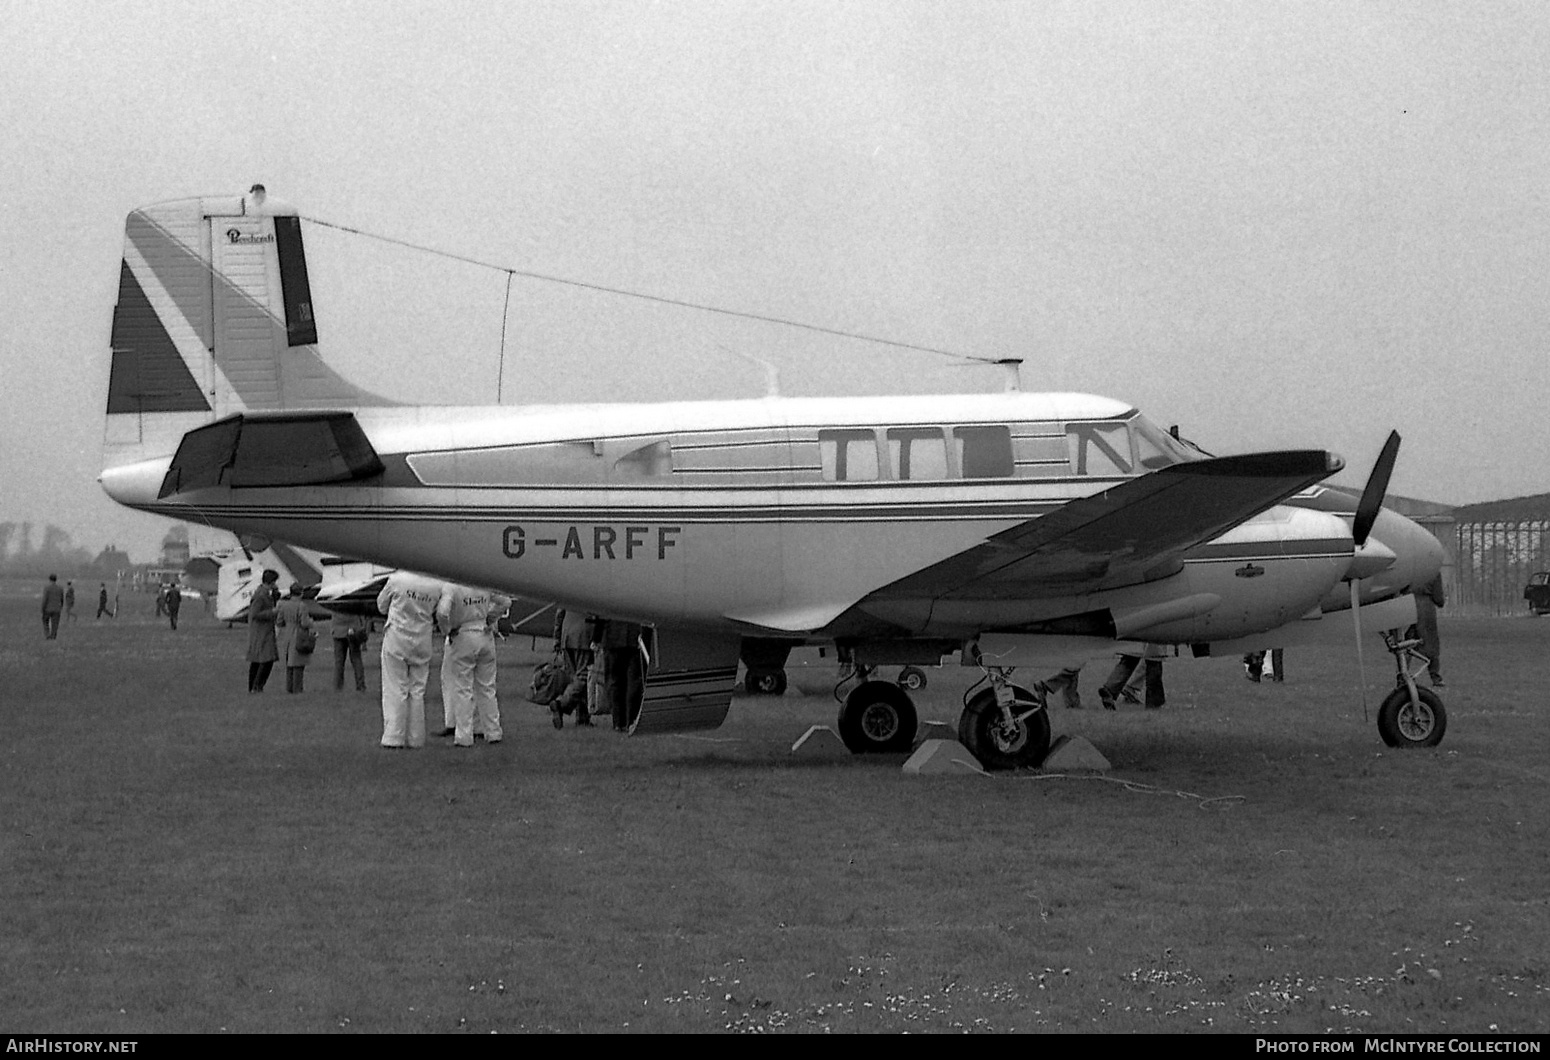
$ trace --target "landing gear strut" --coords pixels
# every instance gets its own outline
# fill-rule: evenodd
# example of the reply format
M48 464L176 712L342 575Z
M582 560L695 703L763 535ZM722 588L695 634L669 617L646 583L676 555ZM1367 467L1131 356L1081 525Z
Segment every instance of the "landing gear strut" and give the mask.
M1048 753L1051 740L1050 722L1043 698L1030 690L1010 683L1007 679L1011 668L985 667L991 686L968 699L959 722L959 741L989 770L1001 770L1038 766Z
M1386 648L1395 658L1397 688L1385 698L1379 709L1377 722L1380 735L1386 745L1397 748L1429 748L1439 745L1446 731L1446 714L1441 700L1434 691L1417 685L1415 678L1426 670L1429 659L1418 651L1419 640L1401 638L1397 629L1383 632Z

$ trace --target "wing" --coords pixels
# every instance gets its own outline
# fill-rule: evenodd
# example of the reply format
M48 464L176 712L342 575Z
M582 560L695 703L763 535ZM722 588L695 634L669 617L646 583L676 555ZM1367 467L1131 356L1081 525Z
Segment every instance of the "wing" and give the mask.
M1215 537L1340 469L1340 458L1319 449L1225 457L1173 465L1068 504L1053 513L1014 526L961 553L908 576L869 595L859 606L873 600L981 600L1032 599L1112 588L1162 576L1177 569L1183 552Z

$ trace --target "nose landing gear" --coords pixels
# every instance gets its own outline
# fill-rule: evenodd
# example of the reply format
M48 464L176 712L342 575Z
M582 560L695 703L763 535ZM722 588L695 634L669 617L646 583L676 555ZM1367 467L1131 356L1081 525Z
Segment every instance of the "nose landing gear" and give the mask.
M1401 638L1395 629L1383 632L1386 648L1395 658L1397 688L1384 699L1379 709L1377 722L1380 735L1387 746L1398 748L1427 748L1437 746L1445 735L1447 720L1442 701L1433 690L1416 685L1416 678L1426 670L1429 660L1417 650L1420 640Z

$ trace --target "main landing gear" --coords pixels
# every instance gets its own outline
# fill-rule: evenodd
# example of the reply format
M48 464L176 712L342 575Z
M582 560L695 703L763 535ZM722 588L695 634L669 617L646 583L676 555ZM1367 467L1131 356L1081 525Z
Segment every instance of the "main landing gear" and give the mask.
M846 697L840 709L837 722L838 733L845 746L854 753L909 752L912 748L919 725L916 710L908 694L897 684L888 681L864 679Z
M990 686L966 697L958 728L958 739L983 766L991 771L1038 766L1050 750L1051 727L1044 700L1039 694L1009 682L1010 668L985 667ZM844 698L838 714L837 728L843 744L854 753L909 752L919 729L917 711L902 683L871 679L873 668L853 662L836 687L836 698L850 680L860 681Z
M1040 695L1008 681L1010 668L986 667L986 673L992 686L966 698L958 729L959 741L989 770L1000 770L1039 766L1049 751L1051 740L1051 727L1045 703Z
M1380 735L1386 745L1397 748L1429 748L1439 745L1446 731L1446 714L1441 700L1434 691L1417 685L1416 678L1427 669L1429 659L1416 650L1421 641L1413 639L1402 639L1396 629L1383 632L1386 647L1395 657L1397 688L1386 697L1379 708L1377 722Z

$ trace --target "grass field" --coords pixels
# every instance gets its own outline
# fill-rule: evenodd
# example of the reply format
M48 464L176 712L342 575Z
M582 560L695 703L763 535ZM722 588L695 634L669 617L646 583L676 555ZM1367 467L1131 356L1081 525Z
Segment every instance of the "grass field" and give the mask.
M1288 683L1249 685L1233 662L1170 663L1165 711L1057 711L1054 732L1085 734L1116 766L1110 778L905 776L898 756L823 762L791 759L791 741L835 712L823 674L799 674L783 699L738 698L726 727L701 737L621 738L606 730L554 732L544 712L520 699L534 655L508 641L501 682L507 738L499 747L381 752L375 659L369 696L331 692L331 657L320 654L304 696L286 696L278 673L263 697L245 695L245 631L213 623L193 602L175 634L130 596L117 622L83 620L44 642L33 588L0 599L0 705L8 735L0 759L0 1026L13 1032L304 1031L960 1031L1550 1031L1549 618L1443 621L1450 731L1436 752L1389 752L1362 716L1351 657L1288 653ZM923 717L955 721L970 670L938 669L917 699ZM1374 707L1389 678L1368 652Z

